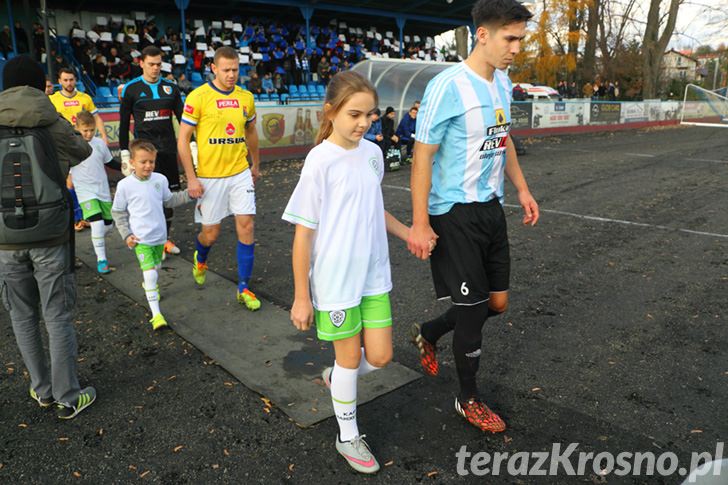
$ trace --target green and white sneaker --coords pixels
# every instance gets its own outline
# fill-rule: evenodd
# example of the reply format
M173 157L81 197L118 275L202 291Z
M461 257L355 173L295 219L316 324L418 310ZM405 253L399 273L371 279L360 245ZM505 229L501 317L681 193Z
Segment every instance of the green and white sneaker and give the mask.
M163 315L160 313L156 315L149 321L152 325L153 329L155 331L168 326L168 324L166 320Z
M336 449L347 461L352 468L360 473L371 474L378 472L380 467L376 459L373 455L368 445L364 440L365 435L360 435L349 441L341 442L337 434L336 445Z
M33 390L35 389L30 388L29 392L32 399L38 402L39 406L42 408L47 408L53 405L55 401L52 397L46 398L42 398Z
M96 400L96 391L94 387L89 386L88 388L82 389L78 397L75 405L69 405L61 403L57 403L58 412L57 415L59 419L72 419L76 416L83 410L90 406Z

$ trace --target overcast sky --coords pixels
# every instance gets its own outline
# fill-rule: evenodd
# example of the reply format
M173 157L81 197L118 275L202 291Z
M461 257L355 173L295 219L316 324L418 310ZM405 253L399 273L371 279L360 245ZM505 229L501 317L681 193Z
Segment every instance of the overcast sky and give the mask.
M716 48L720 43L728 44L728 0L686 0L680 8L675 32L668 47L679 49L694 49L703 44L709 44ZM637 7L634 17L645 19L648 11L650 0L637 0ZM437 47L452 43L454 38L452 30L436 38ZM639 36L645 25L641 23L634 26L635 34L639 31ZM668 7L670 0L662 0L664 12ZM532 22L529 27L534 28L536 24ZM536 16L540 10L536 7ZM535 4L540 6L540 0ZM523 3L533 3L527 1Z
M710 44L715 47L722 42L728 44L728 0L689 0L680 7L678 22L676 26L676 33L673 38L670 46L682 48L695 48L703 44ZM642 0L646 5L648 0Z

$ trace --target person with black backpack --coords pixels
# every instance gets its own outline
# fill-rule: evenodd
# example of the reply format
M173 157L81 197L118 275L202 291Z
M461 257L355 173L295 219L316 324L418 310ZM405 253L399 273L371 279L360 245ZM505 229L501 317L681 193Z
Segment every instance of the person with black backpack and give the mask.
M18 346L31 379L29 394L44 409L56 404L58 418L71 419L96 400L96 390L92 387L80 388L77 373L77 346L73 315L76 297L76 285L74 269L72 205L65 181L71 165L76 165L91 155L92 148L55 109L44 92L45 76L39 64L27 56L19 56L7 62L3 72L4 91L0 92L0 290L3 305L9 313ZM42 311L49 338L50 362L46 357L39 329L39 305Z

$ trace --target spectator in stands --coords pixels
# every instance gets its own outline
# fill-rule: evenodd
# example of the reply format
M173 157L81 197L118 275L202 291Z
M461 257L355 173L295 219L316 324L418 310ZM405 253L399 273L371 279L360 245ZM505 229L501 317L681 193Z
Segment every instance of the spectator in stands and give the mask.
M610 81L608 85L607 92L608 99L611 101L615 101L616 100L615 89L615 85L614 83Z
M45 95L50 96L54 93L55 89L54 85L47 76L45 79Z
M58 79L58 74L62 69L70 67L66 61L60 53L57 53L54 58L52 64L54 75Z
M263 89L261 80L258 74L255 70L251 70L250 75L250 79L247 84L248 91L259 95L263 93Z
M185 73L181 73L178 78L177 84L181 92L185 95L189 94L194 88L191 82L186 77Z
M16 44L17 50L19 54L29 52L29 42L28 37L26 32L19 21L16 21L14 25L15 29Z
M620 91L619 82L617 79L614 84L614 95L615 99L619 99L620 95Z
M513 101L524 101L527 99L527 95L525 91L521 86L520 84L516 84L513 88L512 93L512 97Z
M407 149L407 158L411 161L412 155L412 151L415 139L416 125L416 119L419 108L412 106L408 113L404 115L398 126L396 133L402 143L406 145Z
M33 35L34 54L37 61L41 60L42 55L45 51L44 30L42 25L34 21L33 26L33 30L32 37Z
M331 66L326 57L322 57L317 66L317 73L320 81L325 85L327 85L331 76Z
M9 26L5 25L0 33L0 51L3 55L3 57L7 58L9 52L12 52L12 42L10 30Z
M280 73L276 73L273 79L273 85L276 91L279 95L288 94L288 89L287 85L284 81Z
M576 98L577 96L577 86L575 81L572 81L570 85L569 86L567 94L568 98Z
M383 148L385 155L390 146L399 146L399 137L395 133L395 112L394 107L388 106L385 111L385 115L381 122L381 130L384 140L384 146Z
M590 98L593 94L593 88L591 83L587 81L583 86L582 89L582 94L584 98Z
M270 73L266 73L262 81L262 87L264 92L269 95L276 92Z
M100 53L96 55L92 64L92 79L96 85L106 85L108 81L109 69L105 57Z
M374 112L372 116L372 121L368 131L365 133L364 138L378 145L382 149L384 155L384 137L382 131L382 123L380 119L381 111L377 108Z

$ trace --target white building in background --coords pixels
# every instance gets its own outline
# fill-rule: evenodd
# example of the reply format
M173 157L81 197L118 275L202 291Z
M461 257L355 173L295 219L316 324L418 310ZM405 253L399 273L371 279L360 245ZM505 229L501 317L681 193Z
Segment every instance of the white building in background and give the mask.
M661 80L664 82L668 82L673 79L679 79L685 81L691 82L698 79L698 74L699 64L698 60L691 56L692 52L684 51L679 51L672 49L664 54L662 61Z

